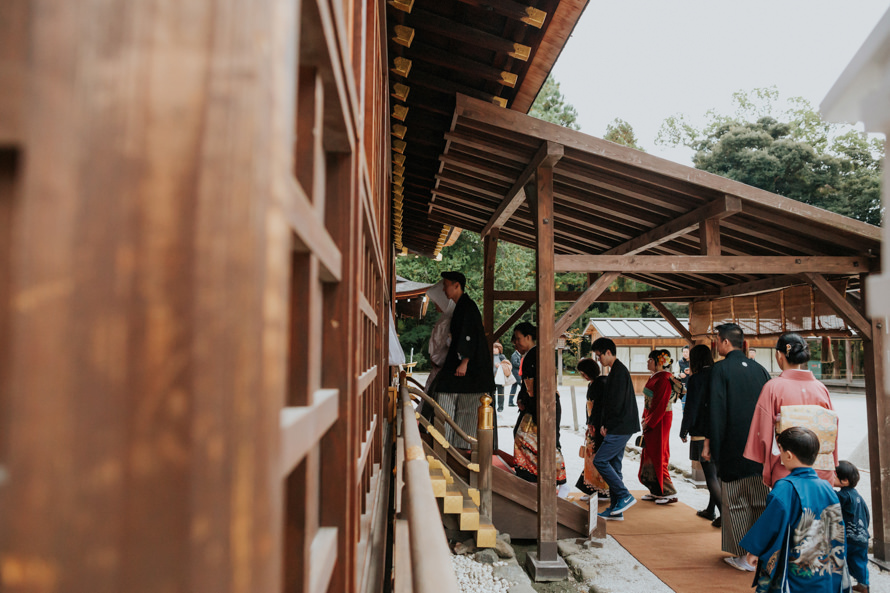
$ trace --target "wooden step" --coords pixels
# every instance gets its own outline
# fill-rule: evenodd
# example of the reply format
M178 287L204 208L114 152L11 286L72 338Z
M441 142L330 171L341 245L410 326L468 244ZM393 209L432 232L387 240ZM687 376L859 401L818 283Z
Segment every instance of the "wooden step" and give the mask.
M430 469L430 480L433 488L434 496L437 498L443 498L446 494L448 483L444 475L440 469Z
M480 506L480 494L477 488L468 487L468 495L473 502L474 502L477 507Z
M496 545L498 532L489 519L482 517L479 521L478 529L476 531L476 544L477 548L494 548Z
M452 484L454 480L450 470L446 465L433 456L427 456L428 462L431 469L436 469L440 470L445 477L448 484Z
M460 490L454 484L447 484L446 493L443 499L443 504L442 509L445 514L459 514L463 512L464 504L464 498Z
M478 508L471 500L463 499L463 505L460 516L460 531L475 531L479 528L480 522L480 517Z

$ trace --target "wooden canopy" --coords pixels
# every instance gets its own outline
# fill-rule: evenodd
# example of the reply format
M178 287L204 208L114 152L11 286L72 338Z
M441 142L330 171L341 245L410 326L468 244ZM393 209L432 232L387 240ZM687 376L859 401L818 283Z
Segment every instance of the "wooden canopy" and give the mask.
M588 0L484 0L389 0L386 8L388 33L390 112L393 155L393 238L397 249L405 248L428 255L438 253L447 233L442 224L428 219L431 192L453 114L456 94L463 93L494 105L499 109L508 108L524 113L528 111L582 12Z
M756 292L802 281L791 274L855 275L876 270L880 247L880 229L818 208L514 112L505 111L462 95L458 100L436 184L430 219L485 234L499 226L501 239L530 247L534 246L533 214L524 199L524 188L541 162L554 162L553 174L556 271L606 272L615 271L667 291L695 289L703 296L724 296Z
M863 339L872 469L878 477L872 485L876 547L884 558L890 533L890 513L885 513L883 503L890 500L890 480L880 477L890 440L881 421L890 399L883 389L883 324L864 315L869 297L863 289L863 277L880 269L880 229L873 226L708 173L674 163L465 96L458 96L433 195L429 219L481 233L485 264L483 321L493 339L535 302L538 322L538 346L544 351L552 349L556 338L603 295L619 274L645 282L657 289L608 299L650 301L674 327L690 341L689 333L664 306L662 301L708 299L765 292L805 283L813 286ZM533 248L536 254L537 290L495 292L493 275L499 239ZM549 356L539 360L539 484L555 481L555 436L551 421L556 372ZM555 559L555 496L550 488L539 489L539 559ZM584 293L555 294L555 272L587 272L591 283ZM510 320L495 331L493 324L493 300L525 301ZM554 324L555 300L576 301Z

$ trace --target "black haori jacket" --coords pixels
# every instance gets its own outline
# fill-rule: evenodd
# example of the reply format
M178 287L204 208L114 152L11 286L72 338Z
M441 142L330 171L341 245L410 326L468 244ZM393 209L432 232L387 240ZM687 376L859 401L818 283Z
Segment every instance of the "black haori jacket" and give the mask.
M451 344L442 369L437 376L437 391L443 393L490 393L495 389L494 376L492 370L492 354L486 339L481 315L476 304L465 292L457 302L451 318ZM453 375L462 358L470 358L466 375L461 377Z

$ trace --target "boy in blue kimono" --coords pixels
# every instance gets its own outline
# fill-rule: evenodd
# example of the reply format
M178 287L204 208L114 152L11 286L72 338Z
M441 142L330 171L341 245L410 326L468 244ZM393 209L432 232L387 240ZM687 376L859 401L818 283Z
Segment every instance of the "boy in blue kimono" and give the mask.
M841 488L838 494L844 519L846 540L846 554L850 574L856 579L857 583L852 589L857 592L868 593L868 551L870 514L867 505L855 488L859 481L859 472L855 465L847 461L840 461L836 469L838 482Z
M790 475L777 481L768 497L766 508L761 516L740 542L741 547L748 551L748 562L758 561L754 583L757 593L777 592L838 593L850 591L850 582L846 566L843 517L838 497L829 483L819 477L812 468L820 449L819 439L811 430L801 427L791 427L777 436L781 462L791 471Z

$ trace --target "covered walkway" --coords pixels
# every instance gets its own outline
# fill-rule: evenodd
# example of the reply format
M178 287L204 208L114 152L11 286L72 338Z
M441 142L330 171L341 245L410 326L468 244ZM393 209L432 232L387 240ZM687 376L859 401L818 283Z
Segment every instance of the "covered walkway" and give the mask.
M429 219L482 234L485 267L483 316L488 334L496 340L526 311L535 305L539 328L538 344L546 350L595 301L649 301L689 342L708 340L714 325L725 322L745 323L747 314L722 300L749 295L768 295L802 285L813 301L804 316L781 308L780 329L816 328L824 317L820 302L843 321L844 331L854 331L864 339L872 475L878 477L890 458L890 439L882 423L888 403L880 357L886 327L867 318L863 279L880 268L880 229L824 210L473 99L459 94L429 209ZM493 273L500 239L536 250L538 286L536 291L495 291ZM555 392L555 370L549 357L541 358L540 475L543 484L556 474L547 451L555 449L555 436L546 417L554 407L547 395ZM875 556L884 560L889 555L890 513L884 513L883 501L890 501L890 478L872 482ZM539 492L539 558L555 558L555 493ZM669 302L718 303L703 330L693 331L676 320L663 303ZM588 273L589 287L583 292L555 293L555 272ZM648 283L654 290L620 294L607 290L619 275ZM515 314L498 328L494 326L493 301L517 301ZM555 319L555 301L574 302L567 312ZM760 328L763 319L754 311L753 327Z

